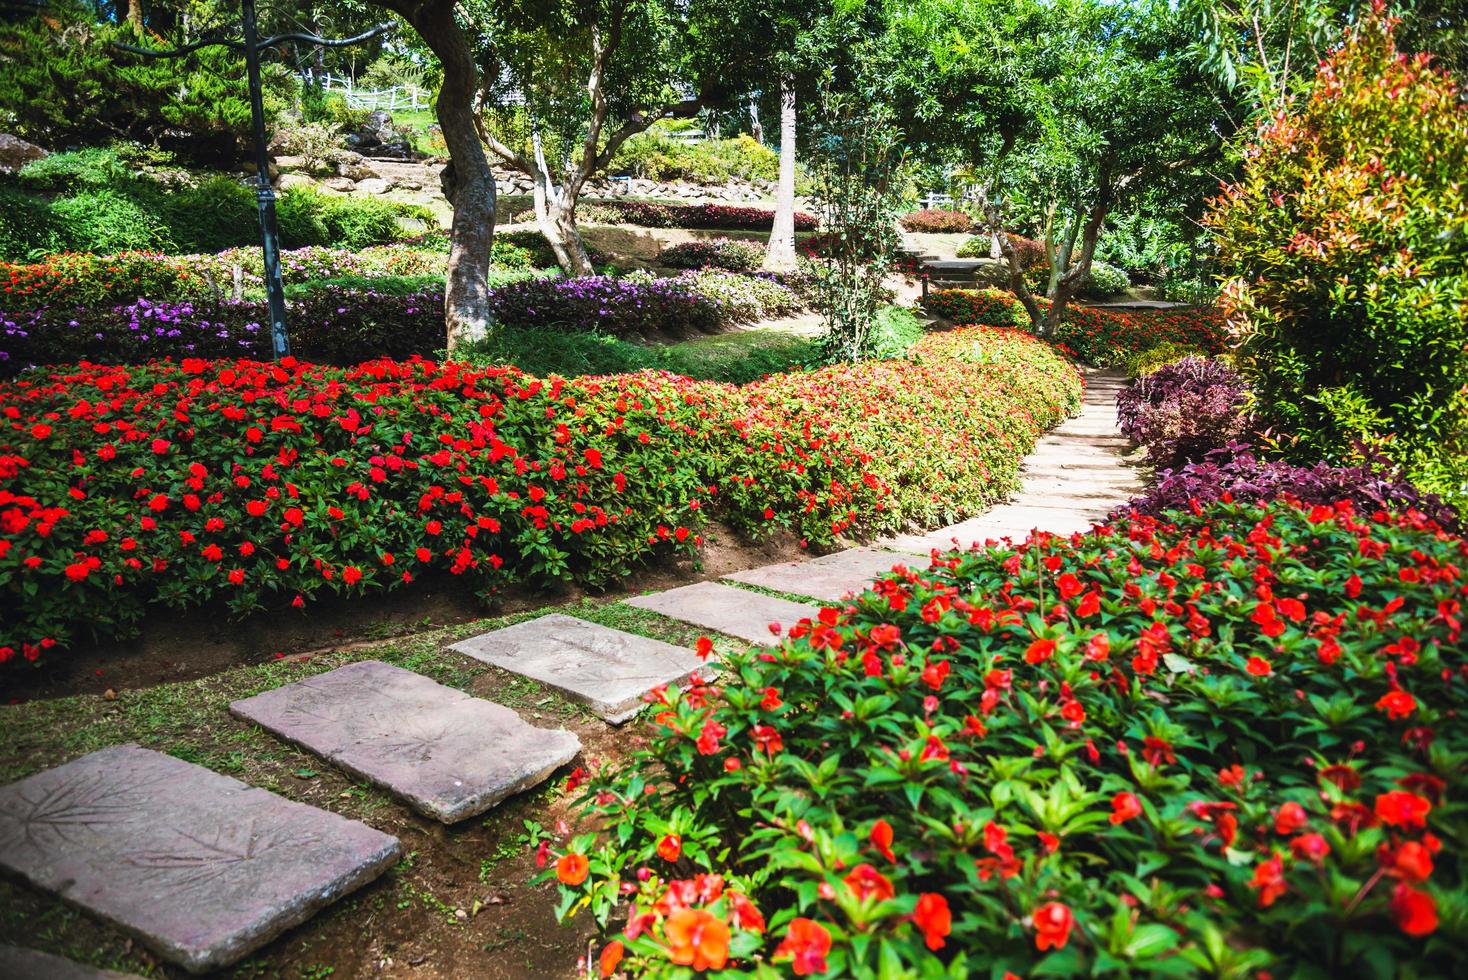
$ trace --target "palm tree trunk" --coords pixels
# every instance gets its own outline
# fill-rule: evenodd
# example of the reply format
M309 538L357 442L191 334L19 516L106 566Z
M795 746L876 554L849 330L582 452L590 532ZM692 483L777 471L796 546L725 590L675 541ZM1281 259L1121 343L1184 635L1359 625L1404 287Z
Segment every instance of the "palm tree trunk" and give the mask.
M777 203L764 266L768 271L789 271L796 267L794 218L796 140L796 96L793 77L783 76L780 81L781 98L779 176Z

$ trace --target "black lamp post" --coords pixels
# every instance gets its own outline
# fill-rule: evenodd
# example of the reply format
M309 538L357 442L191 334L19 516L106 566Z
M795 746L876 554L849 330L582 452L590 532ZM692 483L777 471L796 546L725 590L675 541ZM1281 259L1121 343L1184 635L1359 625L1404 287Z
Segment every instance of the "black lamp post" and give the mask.
M256 159L256 192L261 230L264 275L270 321L273 357L278 360L290 354L282 278L274 191L270 180L268 145L265 123L259 52L288 42L327 47L343 47L362 42L393 30L393 24L385 23L354 37L338 40L328 40L306 32L281 34L261 40L258 36L254 0L241 0L243 41L232 40L219 32L212 32L196 41L175 49L152 49L123 44L115 47L136 54L157 58L180 58L204 47L220 45L243 52L245 56Z

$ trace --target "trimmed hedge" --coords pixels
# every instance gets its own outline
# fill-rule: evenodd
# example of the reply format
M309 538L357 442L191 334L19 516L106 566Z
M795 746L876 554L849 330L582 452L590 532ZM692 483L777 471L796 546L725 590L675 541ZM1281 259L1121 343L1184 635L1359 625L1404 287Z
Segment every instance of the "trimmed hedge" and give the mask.
M908 212L898 217L898 222L905 231L919 233L965 233L970 231L973 225L971 217L966 213L961 211L929 208Z
M874 534L967 513L1006 492L1035 437L1078 404L1081 384L1076 371L1046 345L1013 331L974 328L920 344L919 360L869 363L770 377L745 389L654 372L572 380L535 378L512 369L380 360L342 369L287 362L188 359L129 368L77 365L0 383L0 659L34 659L82 634L128 636L154 604L187 608L218 601L235 614L307 603L328 592L356 595L407 586L428 571L467 575L486 590L509 583L604 582L621 578L639 561L697 547L704 522L715 517L754 531L789 529L814 546L832 543L837 534Z
M855 598L785 627L788 639L778 650L725 646L718 682L658 691L631 758L573 775L583 821L567 840L542 848L543 880L559 884L559 914L597 922L608 942L601 957L629 976L684 977L695 954L714 976L1150 976L1463 976L1468 960L1461 941L1465 867L1462 805L1455 798L1468 751L1461 602L1468 543L1412 517L1358 515L1350 505L1307 507L1281 501L1117 521L1096 533L909 561Z
M670 244L659 253L656 260L660 263L669 267L693 269L711 267L738 272L749 272L759 268L765 256L765 251L758 243L732 239L709 239Z

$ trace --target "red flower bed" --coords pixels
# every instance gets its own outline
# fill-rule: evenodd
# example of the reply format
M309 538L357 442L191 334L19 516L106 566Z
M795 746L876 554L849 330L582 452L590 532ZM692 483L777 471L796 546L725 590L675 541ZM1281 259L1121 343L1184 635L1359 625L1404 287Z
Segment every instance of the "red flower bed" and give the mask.
M1218 504L1198 513L1123 520L1092 535L940 557L879 581L853 602L792 625L781 649L727 655L722 685L660 693L645 748L619 766L577 776L585 814L606 831L577 834L564 847L581 870L560 880L563 912L591 908L628 973L675 976L686 919L698 915L709 970L752 971L757 956L800 974L939 976L1211 975L1454 976L1468 967L1461 931L1464 830L1458 788L1468 737L1459 720L1468 673L1462 635L1468 543L1415 516L1357 515L1349 504L1307 507L1280 500L1268 506Z
M273 606L303 606L322 593L357 594L407 585L429 570L470 576L486 590L511 582L608 581L653 554L692 549L711 510L748 529L792 528L812 543L829 543L837 533L872 533L975 506L1003 491L1034 437L1076 404L1081 385L1073 369L1045 345L1012 331L971 330L966 351L920 363L888 362L767 378L746 390L659 373L544 381L513 370L382 360L347 368L225 360L158 362L135 368L84 365L0 384L0 660L34 659L83 631L126 636L152 603L185 608L220 599L236 614ZM922 409L928 401L945 408L946 433ZM922 459L934 476L921 480Z
M1220 354L1229 344L1221 312L1212 308L1119 311L1071 304L1066 310L1064 320L1053 339L1073 352L1080 360L1097 365L1121 364L1133 355L1166 342L1205 354ZM953 322L1029 328L1030 319L1019 300L1005 290L950 290L930 292L926 305L928 311ZM1048 307L1048 300L1039 299L1041 307Z

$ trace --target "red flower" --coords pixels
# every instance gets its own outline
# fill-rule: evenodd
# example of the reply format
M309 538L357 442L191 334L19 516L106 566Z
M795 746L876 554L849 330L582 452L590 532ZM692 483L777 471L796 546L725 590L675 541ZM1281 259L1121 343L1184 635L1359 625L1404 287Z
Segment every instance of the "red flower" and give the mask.
M945 945L944 938L950 934L952 917L947 901L943 896L935 893L924 893L919 899L913 913L913 921L923 933L926 945L931 950L937 951Z
M1407 881L1417 882L1424 881L1431 876L1433 869L1432 855L1429 849L1417 841L1405 841L1394 850L1385 850L1383 863L1392 875Z
M1400 690L1387 691L1375 704L1377 709L1387 714L1388 718L1395 720L1407 717L1416 709L1417 704L1415 699L1410 693Z
M880 901L889 900L895 897L895 890L889 880L868 863L862 863L854 867L843 880L858 901L864 901L870 898Z
M1426 827L1426 817L1432 806L1429 800L1410 792L1393 790L1376 797L1374 811L1377 818L1389 826L1400 826L1410 829L1420 829Z
M1300 836L1291 841L1291 851L1297 859L1310 861L1319 865L1330 852L1330 846L1321 835L1316 833L1307 833Z
M677 861L681 855L681 839L678 835L670 834L660 840L656 849L659 856L664 860L670 863Z
M873 825L870 832L870 840L873 846L889 861L896 861L895 855L891 848L894 837L893 829L889 823L882 819L878 819Z
M1307 824L1307 816L1305 810L1299 803L1287 802L1280 807L1276 814L1274 827L1277 834L1286 836L1294 834Z
M1110 822L1114 825L1118 825L1143 813L1143 809L1139 800L1134 794L1127 792L1119 792L1112 798L1111 803L1113 811L1109 818Z
M1390 905L1393 917L1399 928L1407 934L1416 937L1428 935L1435 931L1438 925L1438 916L1435 900L1430 894L1413 888L1405 882L1398 885L1393 894Z
M1257 865L1248 886L1258 890L1258 901L1261 907L1269 907L1287 890L1282 861L1277 854Z
M826 956L832 945L830 933L818 923L808 918L798 917L791 920L786 935L771 957L777 961L789 958L792 962L792 971L797 976L807 976L827 972Z
M1048 660L1054 654L1057 645L1055 640L1046 638L1039 638L1030 643L1025 652L1024 657L1026 663L1035 664Z
M1052 901L1044 904L1035 909L1032 914L1032 920L1036 930L1035 945L1038 950L1060 949L1065 947L1074 924L1074 918L1070 909L1062 903Z
M1246 669L1249 674L1258 677L1269 676L1272 672L1272 665L1267 659L1256 656L1250 656L1246 664Z

